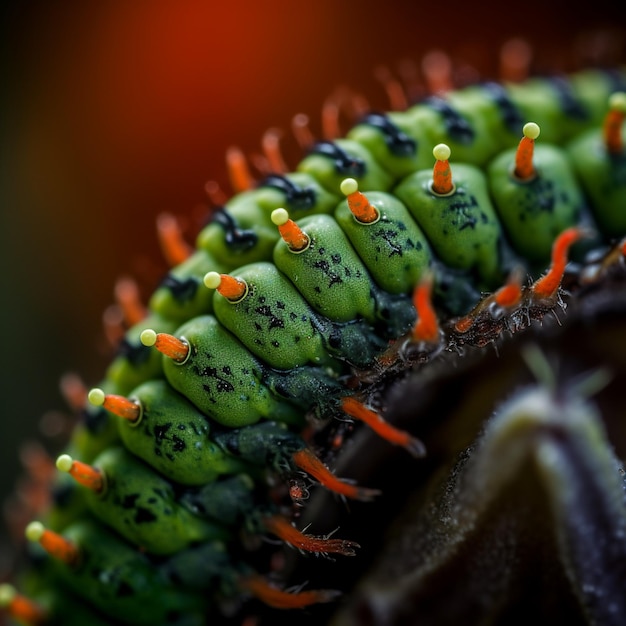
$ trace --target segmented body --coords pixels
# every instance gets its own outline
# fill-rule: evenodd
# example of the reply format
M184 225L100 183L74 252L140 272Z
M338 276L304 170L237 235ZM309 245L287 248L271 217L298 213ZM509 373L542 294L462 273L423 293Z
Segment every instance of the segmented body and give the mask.
M343 417L343 400L354 395L367 403L369 380L400 367L412 356L388 345L410 334L417 318L410 294L427 272L434 270L437 307L447 316L465 315L480 299L480 292L497 290L517 263L535 275L548 265L554 239L566 228L582 224L596 227L599 233L589 246L614 241L626 232L626 171L626 154L605 153L600 130L610 93L626 88L626 74L618 72L586 72L563 79L536 79L517 85L486 84L435 96L403 112L369 115L349 132L346 139L316 144L292 174L271 175L256 188L236 194L198 236L196 251L169 273L150 301L148 316L129 330L101 385L105 394L129 397L136 408L124 420L101 407L89 407L68 448L73 458L95 466L107 479L95 492L76 485L67 477L59 480L57 501L46 524L82 548L79 565L45 561L44 573L33 582L33 594L49 607L48 623L100 623L201 624L220 608L218 599L252 592L268 601L267 592L258 593L256 574L239 542L239 533L262 534L275 531L279 509L267 484L267 471L288 477L303 468L305 416ZM472 329L449 326L437 349L494 340L503 329L523 329L535 308L521 304L501 311L500 318L478 311L469 321L481 323ZM536 177L520 183L511 173L523 124L529 120L541 125L541 138L535 150ZM355 221L339 189L345 177L353 177L381 218L368 227ZM434 145L444 142L450 146L453 192L439 195L431 190ZM282 240L270 214L283 206L309 239L306 249L296 254ZM243 298L228 299L201 284L206 273L215 270L244 280L248 288ZM189 350L172 359L140 343L145 329L178 338ZM364 489L338 486L337 492L364 500L375 495ZM333 551L350 554L355 548L347 541ZM536 315L558 306L558 296ZM331 599L328 593L311 601ZM422 452L413 440L413 453Z

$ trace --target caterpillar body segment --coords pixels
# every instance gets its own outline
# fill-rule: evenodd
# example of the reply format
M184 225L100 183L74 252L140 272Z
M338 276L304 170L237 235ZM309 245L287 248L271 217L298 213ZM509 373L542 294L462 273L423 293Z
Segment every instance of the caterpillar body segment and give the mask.
M360 257L365 260L369 272L377 285L387 293L396 294L406 294L412 290L431 263L432 255L431 247L426 237L405 206L393 195L381 192L368 192L367 199L378 213L378 220L364 225L357 220L349 207L349 198L338 206L334 214L335 219Z
M88 491L88 506L96 517L147 553L159 555L173 554L195 542L227 539L230 535L228 529L215 522L211 523L195 516L179 504L171 483L156 473L133 455L121 447L108 449L94 460L93 465L106 476L106 488L100 492Z
M286 206L296 219L312 214L323 213L330 213L336 205L338 200L337 191L330 192L325 190L314 177L300 171L284 175L273 175L266 178L258 188L242 192L229 201L222 211L218 211L210 224L199 233L196 245L216 261L214 271L230 270L253 262L270 259L272 250L278 238L275 227L270 218L271 211L280 206Z
M352 133L364 126L380 139L379 150L370 149L377 163L384 164L393 159L395 146L394 138L406 132L415 111L429 112L428 123L415 123L413 133L415 138L411 144L419 147L423 156L419 163L413 162L403 171L391 177L393 182L386 186L379 182L375 188L369 183L360 185L362 191L373 190L386 191L407 175L419 170L429 170L432 166L432 147L443 142L450 146L457 163L472 163L482 167L504 149L518 145L521 128L530 119L542 128L542 140L547 144L555 142L561 146L576 134L593 125L601 125L609 95L624 85L624 76L588 72L576 77L577 86L570 93L561 88L562 81L556 81L533 79L530 84L531 95L524 97L524 84L500 86L494 96L495 87L471 87L446 94L446 105L434 110L429 103L419 104L405 112L393 112L386 123L374 126L366 124L356 126ZM338 158L344 151L339 143L336 154L327 148L327 168L335 163L338 174L344 178L350 176L350 159L346 156ZM558 132L554 129L563 127L563 117L575 119L574 128L568 128ZM440 131L429 134L433 119L443 120ZM482 127L472 130L472 122L475 126L483 118L488 125L482 133ZM474 143L480 141L491 142L490 149L482 149ZM594 86L593 97L583 88L585 81ZM496 130L498 126L508 128L505 140ZM461 111L455 111L459 107L474 111L470 119ZM336 193L341 180L337 179L334 186L326 185L330 191ZM405 119L402 130L394 127L398 119ZM364 172L368 170L364 162L359 168L352 164L352 168ZM357 172L353 177L360 181L364 174ZM465 137L465 143L457 141L460 137ZM361 142L369 150L369 143ZM460 105L467 100L471 105ZM569 106L563 111L564 102ZM552 109L554 114L545 112Z
M58 501L45 522L78 551L70 560L48 563L33 596L42 598L43 614L33 613L32 623L56 624L64 612L44 592L59 583L58 598L77 594L95 614L120 623L205 624L219 597L235 599L251 595L272 606L291 609L336 598L329 589L288 593L270 585L239 543L240 534L273 535L305 552L350 556L359 548L353 541L313 535L290 525L291 510L270 480L304 474L338 496L368 501L379 493L337 477L309 447L306 417L348 417L365 422L389 442L420 458L426 449L416 437L389 424L372 407L372 380L436 358L440 352L497 341L505 331L517 332L562 305L561 281L571 247L587 233L580 224L595 226L605 241L626 233L624 155L614 131L600 130L609 94L624 75L597 72L556 80L534 80L518 85L481 85L437 95L402 112L368 115L343 139L316 143L294 172L269 175L255 190L239 175L242 188L198 235L194 253L178 245L180 264L172 268L149 302L147 316L129 328L113 361L84 423L77 428L68 449L73 458L92 467L73 488L71 506ZM541 127L540 139L533 128L528 141L518 146L524 123L531 120ZM548 274L524 284L524 272L546 268L553 257ZM66 459L60 464L75 475L80 471ZM494 292L478 301L480 291Z
M488 289L501 282L501 255L499 249L502 244L502 231L489 195L485 176L479 169L471 165L459 164L453 168L455 189L444 195L431 192L432 171L420 171L404 179L395 191L399 199L405 203L426 234L438 257L446 266L472 272L481 286Z
M535 147L533 162L536 172L529 180L519 180L510 173L511 152L504 153L491 163L488 170L490 187L499 217L517 254L523 255L530 264L543 263L550 252L553 242L557 235L570 225L579 223L586 209L584 197L576 181L569 161L561 151L551 146L540 145Z
M163 569L156 567L150 558L122 540L115 533L92 521L80 521L71 525L58 536L60 541L66 542L77 550L78 558L70 563L53 557L48 568L74 593L87 598L96 608L111 618L124 621L132 614L134 623L141 624L166 623L176 623L176 615L195 616L195 623L200 624L203 604L201 596L196 592L176 585L173 578L168 578ZM155 588L160 589L156 597L152 597ZM98 572L100 576L94 576L93 572ZM224 568L221 575L227 575Z

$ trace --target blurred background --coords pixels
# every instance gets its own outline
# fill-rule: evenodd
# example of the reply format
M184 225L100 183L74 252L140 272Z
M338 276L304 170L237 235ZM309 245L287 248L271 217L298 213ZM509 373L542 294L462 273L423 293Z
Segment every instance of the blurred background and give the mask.
M2 7L2 74L0 214L0 334L2 341L0 388L0 499L4 501L20 472L20 448L25 441L43 439L39 421L49 411L66 411L57 382L67 371L77 371L89 386L97 383L110 355L101 325L102 312L113 300L113 281L123 275L135 276L145 301L165 270L155 237L155 217L164 210L179 216L191 242L208 207L204 184L215 179L230 194L224 159L225 150L234 143L248 153L259 151L261 133L270 126L288 130L294 113L309 113L314 131L319 130L319 113L325 97L342 84L364 92L377 108L387 108L384 93L374 71L382 63L394 72L405 59L416 61L433 48L446 50L457 65L477 67L485 77L497 77L499 46L512 36L525 36L537 51L534 67L540 71L568 70L580 63L579 43L593 41L612 58L623 57L625 10L623 3L603 1L572 7L570 2L526 2L514 8L505 3L418 2L330 1L221 2L173 0L87 2L67 0L60 2L10 2ZM0 574L9 565L5 523L0 531ZM46 444L54 453L58 438ZM285 138L287 153L294 142Z

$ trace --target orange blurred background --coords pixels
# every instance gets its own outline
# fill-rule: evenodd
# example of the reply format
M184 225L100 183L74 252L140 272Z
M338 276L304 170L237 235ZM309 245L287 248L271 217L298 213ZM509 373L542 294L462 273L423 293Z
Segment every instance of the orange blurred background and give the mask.
M45 410L65 408L57 388L59 378L65 371L78 371L89 385L95 385L109 357L100 324L101 313L112 300L113 280L123 274L135 275L146 299L165 269L155 238L154 217L164 210L183 217L205 213L204 181L215 178L228 190L224 161L225 149L234 143L248 152L258 151L261 133L272 125L288 130L291 117L298 112L310 113L316 131L323 98L343 83L366 92L376 106L385 107L385 97L373 74L378 63L394 69L405 57L416 61L434 47L449 51L456 63L476 66L488 77L496 75L499 45L512 36L525 35L538 51L537 66L540 70L570 69L576 62L571 53L582 33L587 38L596 27L626 26L620 3L602 1L574 9L567 3L526 2L513 9L509 3L417 2L334 1L298 2L214 2L194 0L172 0L87 2L68 0L61 2L20 2L2 9L2 202L0 213L2 371L0 394L1 498L6 494L18 470L18 445L28 437L39 437L37 422ZM188 234L195 232L195 222L187 219Z

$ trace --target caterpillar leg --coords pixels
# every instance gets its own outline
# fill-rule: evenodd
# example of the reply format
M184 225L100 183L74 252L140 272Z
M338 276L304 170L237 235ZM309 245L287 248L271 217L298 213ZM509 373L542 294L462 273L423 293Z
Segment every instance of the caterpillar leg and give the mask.
M240 579L240 586L262 601L269 606L280 609L294 609L303 608L314 604L334 601L338 597L339 592L332 590L311 590L291 593L277 588L271 585L263 578L257 575L253 575Z
M361 487L348 483L339 479L309 450L305 448L292 455L292 459L298 467L318 480L324 487L333 492L347 497L353 499L364 501L369 501L381 493L378 490Z
M344 412L354 418L366 423L370 428L387 441L393 444L403 447L415 457L422 457L426 454L426 450L422 442L405 431L396 428L385 420L379 413L367 407L353 397L346 397L342 399L342 408Z
M353 556L356 554L355 549L361 546L355 542L341 539L334 539L327 537L319 537L303 533L297 529L284 517L275 515L264 520L264 524L268 530L290 545L302 551L325 555L328 554L339 554L345 556Z

